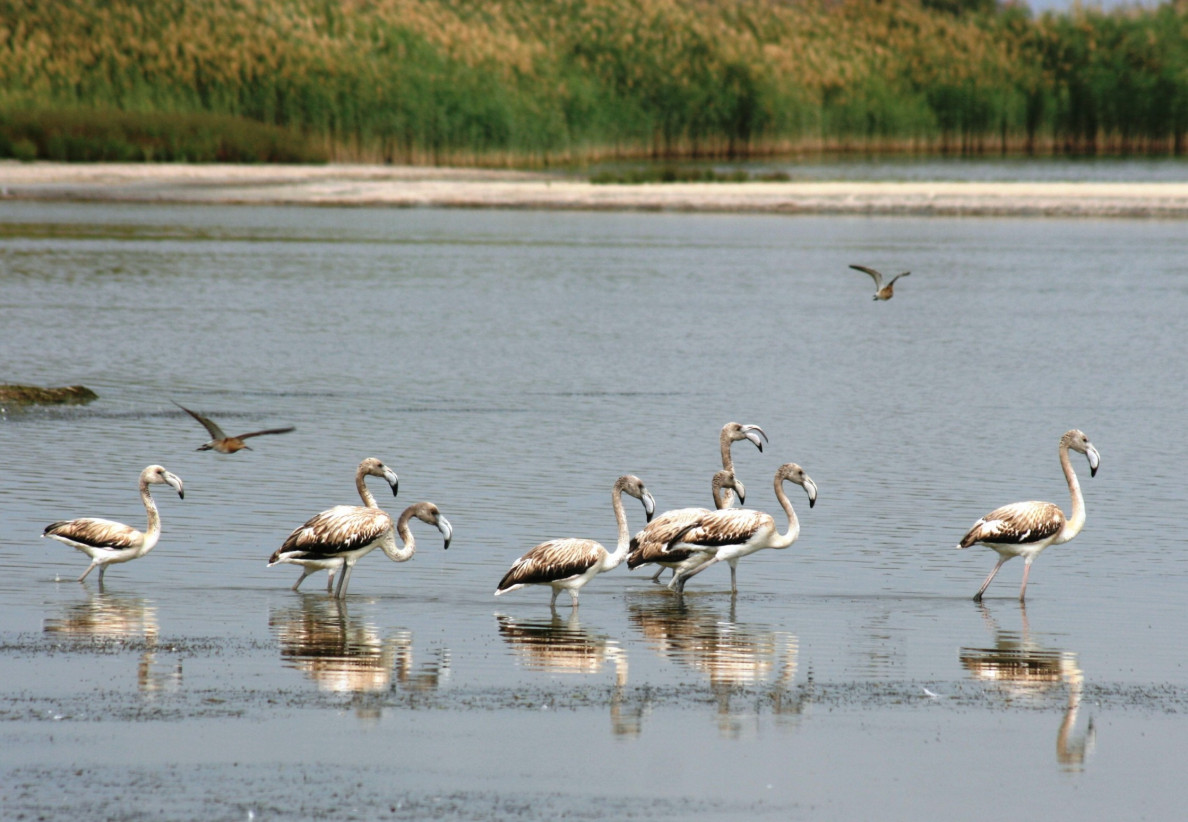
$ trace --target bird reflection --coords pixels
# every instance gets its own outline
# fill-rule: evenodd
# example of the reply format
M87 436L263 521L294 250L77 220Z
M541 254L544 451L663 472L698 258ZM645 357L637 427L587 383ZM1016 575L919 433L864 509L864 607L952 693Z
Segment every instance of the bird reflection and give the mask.
M612 729L617 736L636 736L641 732L644 707L628 705L625 699L625 688L628 677L628 659L625 653L612 638L586 630L581 625L576 608L564 619L554 610L550 619L520 620L501 614L496 615L500 635L513 650L517 659L529 670L554 673L592 675L600 673L609 663L614 665L615 683L610 702Z
M149 600L143 598L109 595L101 591L87 596L86 601L68 606L60 617L46 619L43 625L44 633L123 645L129 648L142 647L137 666L137 681L139 690L146 694L178 690L182 679L182 665L179 659L171 667L157 660L159 629L155 609Z
M1025 607L1021 607L1021 632L1001 631L983 603L978 608L995 638L993 648L960 648L960 663L975 679L989 683L1012 699L1038 700L1063 685L1068 690L1066 706L1058 731L1056 743L1056 760L1065 770L1080 771L1094 746L1095 732L1091 718L1083 734L1074 735L1084 680L1083 672L1078 667L1077 655L1070 651L1045 647L1032 639Z
M741 707L732 707L731 703L742 688L760 688L779 723L793 724L804 710L805 695L793 689L799 658L797 637L789 633L737 622L736 600L732 597L726 614L683 598L658 598L645 595L628 600L629 619L636 626L652 648L663 657L672 659L706 676L717 702L719 731L725 736L737 739L749 725L757 732L761 703L755 702Z
M417 666L414 660L412 633L407 630L396 630L383 637L375 626L350 617L346 603L342 600L315 595L303 595L300 606L273 610L270 615L269 624L280 646L283 666L298 670L310 677L323 692L359 695L386 692L394 686L413 693L434 691L449 672L449 651L440 652L432 662ZM360 708L361 715L368 714L367 710Z

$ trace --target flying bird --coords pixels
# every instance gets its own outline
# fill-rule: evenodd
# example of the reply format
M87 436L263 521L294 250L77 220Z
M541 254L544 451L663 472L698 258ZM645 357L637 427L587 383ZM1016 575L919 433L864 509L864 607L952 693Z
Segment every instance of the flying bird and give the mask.
M873 297L874 300L888 300L892 298L894 284L901 277L910 275L911 272L903 272L897 275L893 278L884 287L883 282L883 275L879 271L865 266L852 264L849 267L856 270L861 271L871 276L875 282L876 291Z
M243 441L249 438L263 435L280 434L288 433L295 430L294 426L261 430L234 436L227 436L219 426L207 417L178 404L174 400L174 404L190 415L205 427L212 439L197 449L199 451L213 450L222 454L230 454L242 450L253 450Z

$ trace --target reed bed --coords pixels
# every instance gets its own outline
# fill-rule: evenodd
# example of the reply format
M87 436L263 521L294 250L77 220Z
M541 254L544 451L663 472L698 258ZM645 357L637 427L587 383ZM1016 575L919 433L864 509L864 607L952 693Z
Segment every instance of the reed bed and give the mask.
M1089 8L1035 17L1023 5L996 6L983 0L505 0L111 0L0 0L0 153L21 158L272 161L315 162L325 160L539 166L618 158L740 157L796 151L1095 152L1183 153L1188 129L1188 0L1106 13Z

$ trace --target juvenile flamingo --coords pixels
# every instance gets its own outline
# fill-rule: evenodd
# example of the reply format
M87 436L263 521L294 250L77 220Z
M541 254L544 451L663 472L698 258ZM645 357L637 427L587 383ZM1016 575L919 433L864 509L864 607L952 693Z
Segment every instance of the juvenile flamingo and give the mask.
M1087 455L1092 477L1096 474L1100 461L1099 453L1082 431L1073 429L1063 434L1059 442L1059 459L1070 491L1072 508L1071 515L1066 519L1059 506L1049 502L1032 501L1015 503L998 508L979 519L960 541L959 550L981 543L999 553L998 561L972 599L981 602L984 593L1004 563L1012 557L1024 557L1025 567L1018 600L1024 601L1029 572L1034 559L1049 545L1067 543L1082 530L1086 517L1083 496L1069 457L1069 449Z
M642 501L648 521L656 509L654 499L637 476L625 475L618 478L612 489L612 503L618 527L618 539L615 552L610 553L599 543L591 539L569 538L552 540L538 545L516 560L497 586L495 596L520 589L526 585L547 585L552 587L551 607L555 607L557 596L561 590L569 590L573 608L578 606L579 590L597 575L617 567L626 556L629 546L629 531L621 497L624 492Z
M149 484L168 484L184 499L183 480L159 465L149 465L139 474L139 492L147 514L147 527L143 533L125 524L104 519L86 518L55 522L45 528L42 536L51 538L77 549L91 558L91 563L77 580L82 583L93 569L99 568L99 585L103 584L106 565L127 562L145 555L155 547L159 539L161 526L158 510L149 490Z
M790 481L802 486L808 495L810 508L814 506L817 498L817 487L800 466L794 463L786 463L777 470L773 482L776 497L788 518L788 527L785 533L779 534L773 517L766 513L750 509L727 509L707 513L675 537L669 545L669 551L690 551L690 556L677 567L668 587L679 593L683 592L687 580L717 562L726 561L731 568L731 592L737 594L736 569L738 560L756 551L769 548L782 549L789 547L799 537L800 525L791 503L783 490L783 481Z
M303 565L303 574L291 588L296 591L305 578L321 568L328 571L327 591L329 592L337 569L345 567L334 593L338 598L345 596L354 564L363 556L378 547L393 561L402 562L412 558L416 545L408 526L409 519L414 516L438 527L444 536L447 550L452 534L452 527L432 503L420 503L405 510L395 525L389 515L380 509L365 483L365 476L380 476L389 483L395 496L398 490L398 478L394 471L375 458L362 460L356 471L356 486L365 506L336 506L315 516L291 533L280 548L270 556L268 567L281 563ZM398 530L404 543L403 549L396 546L395 536Z
M660 566L652 578L653 582L659 583L659 577L666 568L674 569L692 555L692 550L669 550L672 540L710 511L704 508L691 507L664 512L650 522L632 538L627 559L628 568L633 570L643 564L655 563ZM712 489L716 509L721 510L729 507L736 492L740 504L745 504L745 488L730 471L720 470L713 476Z

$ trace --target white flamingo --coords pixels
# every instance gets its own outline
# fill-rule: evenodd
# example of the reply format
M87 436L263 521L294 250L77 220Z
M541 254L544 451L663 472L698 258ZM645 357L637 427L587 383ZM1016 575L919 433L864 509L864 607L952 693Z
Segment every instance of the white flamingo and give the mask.
M579 590L597 575L616 568L626 556L629 546L629 531L621 497L624 492L641 500L647 517L650 521L655 508L654 499L637 476L625 475L618 478L612 489L612 503L618 527L618 539L615 552L610 553L598 542L588 539L572 538L558 539L539 544L515 561L499 583L495 592L496 596L517 590L527 585L547 585L552 588L551 607L555 607L557 597L561 590L569 590L573 608L578 606Z
M1083 496L1069 457L1070 449L1087 456L1092 476L1096 474L1100 461L1099 453L1083 432L1075 428L1063 433L1059 443L1059 460L1070 491L1072 508L1071 514L1067 519L1058 505L1048 502L1032 501L1015 503L998 508L978 520L959 542L958 549L964 549L976 544L987 545L999 554L999 560L974 596L974 601L981 601L984 593L1004 563L1015 556L1024 557L1025 566L1019 598L1023 602L1029 573L1033 560L1049 545L1067 543L1082 530L1086 517Z
M103 584L106 565L127 562L145 555L155 547L159 539L161 528L159 512L149 490L149 484L165 484L175 489L184 500L184 488L182 479L159 465L149 465L139 474L139 492L147 514L147 527L143 533L125 524L104 519L86 518L55 522L46 527L42 535L74 547L91 558L91 563L78 579L81 583L94 568L99 567L99 585Z
M669 547L671 551L690 551L691 556L678 566L668 587L678 593L682 592L688 579L718 562L726 561L731 568L731 593L737 593L736 576L737 562L742 558L761 549L784 549L794 543L799 536L800 524L791 503L783 490L783 481L790 481L803 487L808 495L810 508L814 506L817 496L817 487L800 466L794 463L786 463L777 470L773 482L776 497L788 518L788 529L780 534L773 517L767 513L750 509L727 509L707 513L674 538Z

